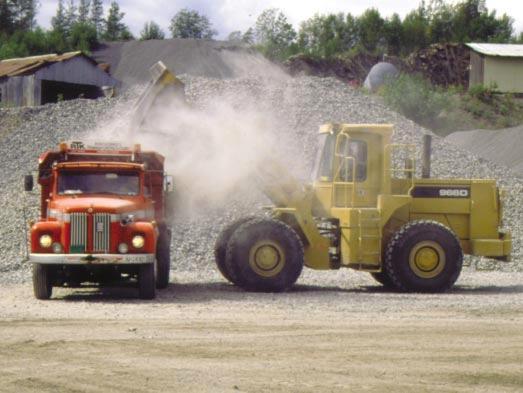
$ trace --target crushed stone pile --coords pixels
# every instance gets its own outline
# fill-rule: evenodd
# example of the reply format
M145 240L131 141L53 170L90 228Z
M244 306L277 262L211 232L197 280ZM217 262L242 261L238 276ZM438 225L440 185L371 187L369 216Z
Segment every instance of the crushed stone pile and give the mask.
M189 76L182 76L186 84L187 98L191 104L204 109L218 98L227 101L236 111L241 111L247 101L256 103L260 110L272 114L271 124L277 124L275 131L280 145L290 145L293 153L286 157L296 175L304 179L312 167L316 153L318 125L328 122L368 123L391 123L395 125L395 142L421 144L422 134L429 132L413 122L388 109L377 99L362 93L333 78L301 77L280 79L275 83L259 78L240 78L226 80ZM25 200L22 181L23 175L36 168L38 155L46 149L53 148L62 140L80 139L90 134L95 129L104 130L104 125L120 113L120 108L129 106L130 95L114 99L102 99L95 101L77 100L31 109L0 109L0 118L12 118L10 129L0 131L0 164L5 175L0 178L0 219L3 224L0 228L0 281L22 281L30 278L25 256L24 221L38 218L38 197L36 191ZM212 271L217 273L214 265L213 246L221 228L236 218L251 214L262 214L260 208L268 202L254 186L252 179L247 180L228 193L221 203L179 212L173 228L172 251L173 271L189 271L206 276ZM513 271L521 271L522 246L521 237L523 181L507 168L477 157L435 136L433 144L432 176L446 178L493 178L507 190L504 225L512 231L514 239L513 263L498 263L478 258L469 258L468 262L480 268ZM170 148L167 142L159 148L161 153L169 156ZM107 129L107 138L111 139L111 131Z

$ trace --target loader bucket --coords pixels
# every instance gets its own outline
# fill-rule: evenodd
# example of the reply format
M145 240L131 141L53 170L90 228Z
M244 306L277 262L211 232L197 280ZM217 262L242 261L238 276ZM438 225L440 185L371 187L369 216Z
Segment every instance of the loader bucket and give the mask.
M185 104L185 84L166 68L163 62L160 61L150 68L151 79L146 88L139 98L134 108L131 126L134 132L139 132L146 121L148 116L151 112L152 108L163 103L171 102L177 99L180 103Z

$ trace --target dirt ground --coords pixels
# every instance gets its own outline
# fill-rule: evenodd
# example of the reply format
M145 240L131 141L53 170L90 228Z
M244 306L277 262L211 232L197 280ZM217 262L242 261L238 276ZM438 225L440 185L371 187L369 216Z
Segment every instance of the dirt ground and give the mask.
M245 293L227 284L215 274L175 273L172 278L173 283L153 301L138 301L135 288L58 290L51 301L34 301L30 282L0 287L0 392L7 392L279 392L340 392L518 392L523 388L523 273L464 272L453 292L437 295L403 294L387 292L371 280L366 273L343 272L307 272L293 291L282 294L263 294Z

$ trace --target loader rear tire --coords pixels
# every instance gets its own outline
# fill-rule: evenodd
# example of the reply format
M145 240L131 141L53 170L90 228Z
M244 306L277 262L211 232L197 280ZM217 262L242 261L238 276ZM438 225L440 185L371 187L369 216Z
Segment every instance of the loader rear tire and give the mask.
M399 290L406 292L442 292L451 288L458 278L461 271L463 260L463 254L459 240L450 229L438 222L432 221L412 221L401 228L395 233L389 242L385 254L384 267L394 286Z
M225 261L226 257L227 245L232 235L238 227L247 222L255 218L251 216L247 217L241 218L233 222L228 225L222 230L215 243L214 252L216 264L219 271L225 279L234 284L239 285L237 276L227 268Z
M304 262L304 254L302 241L294 230L286 224L280 221L272 219L261 218L248 221L239 226L232 235L227 245L226 260L226 267L233 276L238 277L238 285L249 291L274 292L281 292L287 290L296 282L302 271Z
M50 298L52 294L52 277L51 270L50 266L34 263L32 267L32 274L34 295L36 299L42 300L46 300Z
M138 280L139 294L139 298L148 300L154 299L156 295L155 276L155 263L149 263L147 264L143 264L139 266Z
M168 286L169 282L170 266L171 261L170 257L170 253L171 231L165 226L160 228L160 232L159 237L157 242L156 257L157 270L156 273L156 289L164 289Z

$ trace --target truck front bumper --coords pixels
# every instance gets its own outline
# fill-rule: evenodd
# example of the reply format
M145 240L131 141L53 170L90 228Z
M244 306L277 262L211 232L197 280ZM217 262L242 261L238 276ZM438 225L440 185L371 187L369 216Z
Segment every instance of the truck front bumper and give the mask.
M117 265L138 264L146 264L155 262L155 254L47 254L31 253L29 258L30 262L39 264L60 265L109 265L113 264Z

